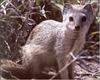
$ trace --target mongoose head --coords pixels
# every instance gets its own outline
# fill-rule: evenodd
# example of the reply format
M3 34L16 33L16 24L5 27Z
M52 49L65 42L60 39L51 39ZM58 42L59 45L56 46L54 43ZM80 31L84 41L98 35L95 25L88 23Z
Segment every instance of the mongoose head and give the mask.
M91 4L87 4L83 6L84 5L80 5L76 4L78 5L72 5L67 3L64 5L63 12L63 24L67 26L66 27L70 30L75 31L86 30L87 29L88 31L89 26L92 24L93 20L94 16L93 18L93 13L92 9Z

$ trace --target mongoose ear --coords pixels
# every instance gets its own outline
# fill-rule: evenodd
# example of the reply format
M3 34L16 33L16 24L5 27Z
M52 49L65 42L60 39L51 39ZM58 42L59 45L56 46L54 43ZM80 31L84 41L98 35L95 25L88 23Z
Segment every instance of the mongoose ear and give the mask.
M84 6L84 10L85 8L89 13L93 14L92 8L91 4L87 4Z
M63 9L63 14L66 14L69 10L73 8L71 4L67 3L65 3Z
M92 2L91 4L93 13L95 17L98 13L99 11L99 6L97 2Z

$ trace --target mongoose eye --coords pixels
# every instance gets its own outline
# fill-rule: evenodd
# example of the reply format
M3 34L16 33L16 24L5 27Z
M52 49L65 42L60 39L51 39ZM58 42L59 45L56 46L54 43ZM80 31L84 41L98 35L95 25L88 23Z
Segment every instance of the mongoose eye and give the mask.
M69 21L74 21L73 17L69 17Z
M85 22L86 21L86 17L84 15L82 18L82 22Z

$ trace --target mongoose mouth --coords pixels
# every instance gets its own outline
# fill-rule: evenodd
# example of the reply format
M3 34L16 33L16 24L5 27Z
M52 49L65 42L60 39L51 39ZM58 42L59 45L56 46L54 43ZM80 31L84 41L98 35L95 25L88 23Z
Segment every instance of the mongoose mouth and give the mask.
M75 27L75 29L73 29L73 30L68 27L67 28L68 31L74 33L72 32L77 33L79 33L80 29L80 27Z
M76 34L78 34L80 31L80 29L78 30L75 29L73 30L69 28L69 30L68 28L69 32Z
M78 34L79 34L80 30L73 30L73 33Z

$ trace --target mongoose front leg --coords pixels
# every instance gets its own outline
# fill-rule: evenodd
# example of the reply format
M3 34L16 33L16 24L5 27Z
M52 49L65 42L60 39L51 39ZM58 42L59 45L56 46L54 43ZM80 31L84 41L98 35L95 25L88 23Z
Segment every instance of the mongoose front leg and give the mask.
M69 73L68 72L69 79L74 79L74 63L71 63L68 67L68 71Z
M68 73L68 69L66 68L63 72L62 70L64 67L66 63L66 57L62 55L60 56L59 54L59 57L57 57L58 66L59 70L59 72L62 72L60 73L61 79L69 79Z

